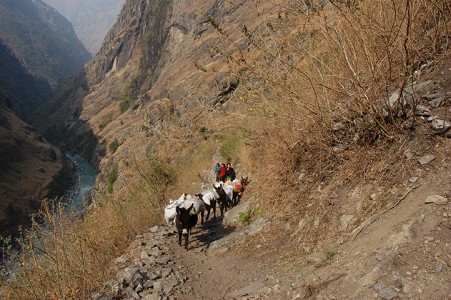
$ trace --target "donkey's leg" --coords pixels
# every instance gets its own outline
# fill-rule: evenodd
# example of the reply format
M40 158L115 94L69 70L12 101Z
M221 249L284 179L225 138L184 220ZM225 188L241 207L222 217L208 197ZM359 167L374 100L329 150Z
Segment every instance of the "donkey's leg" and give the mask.
M179 229L178 232L178 243L180 247L181 245L182 237L182 233Z
M188 232L185 236L185 249L188 250L188 239L189 235Z
M203 225L204 221L203 223L204 215L204 211L202 211L201 214L201 225ZM207 214L207 219L205 220L208 220L208 216Z
M207 214L206 219L207 222L208 220L210 215L210 211L211 207L210 205L206 205Z
M216 202L214 199L212 202L213 214L214 220L216 220Z
M223 216L224 212L224 206L225 206L223 202L220 202L219 205L221 216Z

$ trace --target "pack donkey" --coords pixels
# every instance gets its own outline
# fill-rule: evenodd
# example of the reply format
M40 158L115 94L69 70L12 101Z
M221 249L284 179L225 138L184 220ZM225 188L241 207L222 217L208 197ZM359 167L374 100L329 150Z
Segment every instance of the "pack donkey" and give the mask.
M179 246L181 246L182 234L184 237L184 245L186 250L188 250L188 244L189 236L191 229L197 224L198 218L198 214L190 214L194 206L194 202L189 208L185 208L182 204L180 207L176 205L176 211L175 224L177 228L178 234L178 240Z
M233 184L233 188L232 205L235 206L239 203L242 196L244 192L245 188L250 182L251 181L247 178L249 177L241 177L239 181L235 181Z

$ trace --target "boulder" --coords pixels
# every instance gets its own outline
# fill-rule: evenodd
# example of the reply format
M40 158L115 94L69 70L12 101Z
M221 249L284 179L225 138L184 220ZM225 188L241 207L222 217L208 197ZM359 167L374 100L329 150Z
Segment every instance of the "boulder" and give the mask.
M425 155L418 159L418 162L422 165L428 164L429 163L436 159L436 156L432 155Z
M246 201L248 202L241 203L241 204L234 207L225 213L223 219L223 225L226 226L236 226L238 223L238 219L240 214L243 213L250 211L251 207L251 201Z
M377 283L373 285L373 290L378 294L380 298L387 300L390 300L395 298L398 297L398 293L392 288L388 288L383 285L384 284Z
M116 276L118 280L123 279L125 283L130 284L133 279L134 275L138 272L138 268L134 267L128 267L124 269L119 271Z
M447 121L440 119L434 119L433 121L432 119L431 126L434 129L440 130L438 129L447 129L445 128L451 127L451 123Z
M447 203L448 200L444 197L439 195L430 195L425 199L425 203L427 204L434 203L439 204L443 204Z

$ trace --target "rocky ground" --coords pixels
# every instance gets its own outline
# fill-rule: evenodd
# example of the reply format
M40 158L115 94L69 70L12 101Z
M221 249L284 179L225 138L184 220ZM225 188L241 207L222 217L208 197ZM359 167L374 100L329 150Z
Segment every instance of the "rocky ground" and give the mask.
M272 225L268 219L261 218L246 226L238 226L236 221L239 211L246 211L252 202L252 198L227 213L224 218L220 217L194 229L190 238L188 251L177 245L177 235L173 224L155 226L135 240L127 252L116 260L117 277L106 283L101 292L94 296L96 300L119 299L395 299L450 299L451 295L451 233L451 205L446 198L450 189L450 170L442 170L423 182L412 184L405 196L396 207L384 212L350 232L332 254L314 253L307 256L305 264L291 267L278 264L278 256L271 257L271 251L265 250L265 254L258 252L264 245L256 245L254 250L245 252L238 250L257 235L261 235ZM435 190L445 196L430 194L431 190ZM279 255L276 248L272 250L273 255Z
M192 299L241 298L241 296L252 295L259 297L281 291L281 281L268 273L268 269L261 273L258 263L251 260L247 257L235 254L229 255L230 248L245 242L247 236L255 234L265 229L270 223L263 218L239 230L235 226L239 211L247 209L248 205L244 204L228 212L225 218L221 217L207 222L202 226L198 225L191 234L188 251L178 245L176 227L172 224L165 224L153 227L147 233L138 236L127 252L116 260L118 270L116 278L106 283L102 290L92 299ZM294 291L293 287L288 286L290 294ZM223 224L231 225L223 227Z

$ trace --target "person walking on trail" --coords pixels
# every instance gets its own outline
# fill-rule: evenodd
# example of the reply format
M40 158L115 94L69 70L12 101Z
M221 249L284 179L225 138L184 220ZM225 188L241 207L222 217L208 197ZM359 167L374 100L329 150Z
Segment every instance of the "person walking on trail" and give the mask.
M226 167L224 163L223 163L220 168L219 174L220 178L220 182L221 181L225 182L226 176Z
M220 165L218 162L215 166L214 170L215 176L216 183L217 182L221 181L220 180Z
M226 175L226 180L230 180L229 179L232 181L235 180L236 176L235 170L232 168L231 163L229 163L227 164Z

